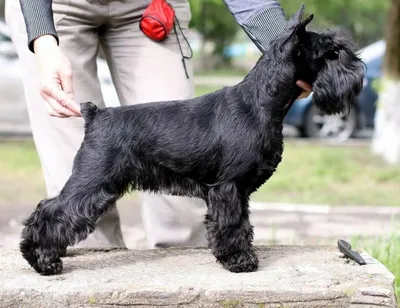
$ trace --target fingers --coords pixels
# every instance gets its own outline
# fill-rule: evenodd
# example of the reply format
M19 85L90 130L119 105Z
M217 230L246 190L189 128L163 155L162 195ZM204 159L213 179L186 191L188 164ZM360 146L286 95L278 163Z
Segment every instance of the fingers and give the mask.
M45 99L47 103L47 107L51 116L62 117L69 117L78 116L75 112L65 107L62 102L65 101L64 95L66 96L65 92L61 90L48 87L44 87L41 91L41 96Z
M55 82L55 85L46 85L42 87L41 92L42 97L44 98L55 112L54 116L58 116L55 114L61 114L65 116L72 117L77 117L81 116L80 109L76 106L74 98L74 94L72 88L72 82L70 82L68 86L69 86L69 93L64 92Z
M35 51L40 65L42 76L42 87L40 92L42 97L46 100L49 110L52 116L63 117L77 117L81 116L80 107L75 101L72 79L72 70L71 65L67 57L62 52L51 36L43 36L35 40Z
M81 112L79 107L76 103L75 98L73 87L73 78L71 70L66 72L64 72L60 73L61 81L61 85L63 90L66 94L68 98L69 99L65 101L65 106L69 109L73 111L77 116L81 116Z
M303 89L303 90L308 92L312 92L313 88L312 89L312 85L301 80L298 80L296 83L296 85Z
M308 97L312 91L313 90L312 85L301 80L298 80L296 83L296 85L300 87L300 88L304 90L302 92L298 98L298 99L302 99Z
M46 104L46 105L49 115L55 117L63 118L67 118L68 117L55 111L52 107L47 101Z

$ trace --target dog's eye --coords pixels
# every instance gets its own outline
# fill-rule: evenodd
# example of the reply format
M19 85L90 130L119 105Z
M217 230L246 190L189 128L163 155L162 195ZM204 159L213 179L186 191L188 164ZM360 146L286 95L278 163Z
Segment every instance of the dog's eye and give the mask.
M335 50L331 50L333 51L329 51L327 54L327 57L330 59L337 59L339 56L339 52Z

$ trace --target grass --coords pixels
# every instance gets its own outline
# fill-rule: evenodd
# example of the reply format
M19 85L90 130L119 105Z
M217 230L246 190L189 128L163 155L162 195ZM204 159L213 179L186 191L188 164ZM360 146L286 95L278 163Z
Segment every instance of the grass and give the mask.
M260 201L272 201L340 205L376 205L399 206L398 191L400 184L400 166L388 166L378 158L371 155L369 147L333 147L318 145L303 144L287 141L282 161L273 177L253 195L253 199Z
M200 96L211 92L217 90L221 88L222 87L204 86L197 86L195 90L195 94L196 96Z
M217 76L226 77L243 77L249 72L245 70L237 68L219 68L221 69L207 70L200 70L196 71L196 75L202 76L219 77Z
M33 141L21 142L15 142L0 142L0 203L13 203L11 204L30 202L42 199L45 194L45 189L42 172L40 168L40 163Z
M371 156L369 147L322 146L324 145L299 143L287 139L282 161L273 177L257 191L253 194L252 199L256 201L306 203L337 205L374 205L399 206L398 191L400 184L400 166L393 166L385 165L379 158ZM0 142L0 203L22 203L40 199L44 194L43 176L41 171L38 157L32 141L18 142Z
M393 232L393 233L386 237L381 236L373 238L364 239L360 237L355 237L350 241L353 248L359 250L365 250L373 257L383 264L395 277L395 289L398 300L400 300L400 233Z

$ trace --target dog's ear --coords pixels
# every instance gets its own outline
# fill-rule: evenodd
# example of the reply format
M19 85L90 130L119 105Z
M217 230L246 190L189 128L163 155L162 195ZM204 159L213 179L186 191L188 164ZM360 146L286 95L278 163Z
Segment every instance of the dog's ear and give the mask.
M292 50L300 41L302 36L306 31L306 26L311 22L314 17L313 13L303 21L302 19L304 14L305 6L301 5L297 12L295 12L289 20L286 27L286 31L288 32L288 37L286 38L281 46L281 53L285 50Z
M353 52L343 49L335 51L330 51L325 61L324 67L319 72L313 84L313 101L320 110L327 114L336 114L349 112L356 103L358 96L362 89L363 85L364 73L365 73L363 63Z
M303 3L298 10L292 15L287 24L287 29L293 29L301 23L303 18L305 7Z
M306 26L311 22L314 17L313 13L303 21L303 18L305 7L303 3L298 10L298 11L293 14L289 20L286 27L286 30L293 32L290 34L293 34L297 32L297 31L301 31L305 30Z

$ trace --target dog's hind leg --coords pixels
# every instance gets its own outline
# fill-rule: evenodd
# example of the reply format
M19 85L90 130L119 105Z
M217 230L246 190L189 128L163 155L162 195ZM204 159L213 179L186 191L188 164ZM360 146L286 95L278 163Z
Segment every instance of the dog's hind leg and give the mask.
M258 267L258 259L255 253L252 245L253 237L253 227L250 223L249 218L249 214L248 199L239 192L235 184L231 183L227 183L210 189L207 200L208 208L206 216L207 238L212 252L219 262L227 269L232 272L248 272L255 271Z
M88 235L94 231L97 220L109 210L113 206L120 195L114 191L115 188L107 181L107 177L98 177L94 178L83 175L82 171L74 172L59 195L55 198L42 201L37 208L24 223L24 227L22 231L22 240L20 244L20 249L23 256L36 271L44 275L51 275L60 273L62 270L62 262L60 258L60 254L65 247L72 246L85 239Z

